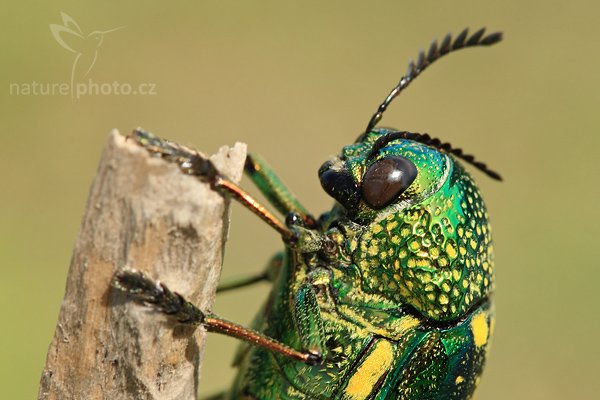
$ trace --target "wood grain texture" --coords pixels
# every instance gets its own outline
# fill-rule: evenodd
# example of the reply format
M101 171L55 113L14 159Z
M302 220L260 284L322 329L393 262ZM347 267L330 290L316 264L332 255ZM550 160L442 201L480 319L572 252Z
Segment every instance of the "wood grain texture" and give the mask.
M162 280L173 290L183 294L205 311L212 307L219 277L229 218L229 205L227 200L196 179L182 174L177 166L149 156L146 151L114 131L109 138L90 192L81 227L75 245L67 280L66 290L53 340L50 345L39 389L39 399L195 399L198 390L205 333L203 329L178 326L150 309L128 301L125 295L110 286L114 272L126 266L144 271L151 277ZM246 152L246 146L238 143L232 148L223 147L211 158L219 170L236 183L241 179Z

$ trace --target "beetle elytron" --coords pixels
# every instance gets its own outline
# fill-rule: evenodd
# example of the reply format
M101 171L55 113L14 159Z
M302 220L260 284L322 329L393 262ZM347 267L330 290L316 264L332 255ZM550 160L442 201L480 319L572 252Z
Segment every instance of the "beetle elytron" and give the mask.
M354 144L343 147L341 153L323 164L318 173L323 189L337 201L333 208L316 220L295 198L260 158L248 155L245 171L273 206L286 217L283 223L215 169L211 162L194 151L137 129L132 138L154 155L177 164L182 171L210 184L212 188L241 202L281 234L286 249L274 257L263 274L220 286L224 291L262 280L272 280L273 288L265 306L248 329L201 310L176 293L138 271L126 269L117 273L113 284L136 299L176 318L180 323L202 325L207 329L244 340L234 362L240 370L231 390L215 397L221 399L465 399L471 396L479 380L494 323L491 295L493 284L493 251L486 209L474 181L458 162L460 158L498 181L501 177L471 156L428 135L375 127L392 100L432 63L444 55L462 48L494 44L501 40L501 32L484 36L483 28L469 37L466 29L453 40L448 34L439 45L434 41L426 54L421 51L416 63L410 62L408 71L382 103Z

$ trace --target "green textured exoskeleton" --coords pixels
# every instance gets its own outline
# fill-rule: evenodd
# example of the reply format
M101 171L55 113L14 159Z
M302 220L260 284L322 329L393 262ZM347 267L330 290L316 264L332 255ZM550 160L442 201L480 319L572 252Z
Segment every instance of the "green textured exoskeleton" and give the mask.
M200 310L178 294L134 270L121 271L115 278L115 286L173 316L183 323L204 325L207 329L245 340L234 360L240 371L231 389L213 398L228 399L465 399L471 396L481 375L494 322L491 294L493 287L493 250L487 214L479 189L457 159L466 161L497 180L500 176L462 151L425 134L375 128L390 102L429 64L451 51L470 46L490 45L502 39L499 33L484 36L483 29L468 37L466 29L453 41L449 34L439 45L434 41L427 54L422 53L381 105L363 134L320 168L319 177L324 190L337 201L332 210L315 220L284 186L266 163L256 156L248 156L246 171L271 204L286 217L284 224L216 170L212 164L196 152L137 130L132 137L149 152L181 166L182 171L210 183L215 190L239 200L280 233L286 249L271 260L265 273L221 285L222 291L264 280L272 281L272 290L265 305L249 329Z

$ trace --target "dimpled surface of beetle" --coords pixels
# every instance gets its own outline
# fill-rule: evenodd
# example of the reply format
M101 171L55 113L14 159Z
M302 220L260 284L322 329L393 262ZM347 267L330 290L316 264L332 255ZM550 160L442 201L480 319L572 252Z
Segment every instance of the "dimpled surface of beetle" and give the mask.
M494 321L491 297L493 286L493 250L487 212L478 188L459 160L465 161L496 180L501 177L468 154L428 135L375 127L392 100L428 66L442 56L462 48L494 44L502 39L500 32L485 36L483 29L469 36L466 29L453 40L448 34L439 45L434 41L427 53L422 52L374 114L363 134L320 167L319 178L323 189L337 201L333 208L315 220L258 156L247 156L246 172L272 205L285 216L285 224L217 171L210 162L194 151L139 130L132 137L152 154L179 165L182 171L209 183L216 190L239 201L280 233L286 249L271 259L264 273L220 285L220 292L267 280L272 282L272 289L265 305L248 329L198 308L182 296L135 270L123 270L115 276L114 285L136 299L175 317L180 323L202 325L208 330L243 340L233 363L240 369L232 387L211 399L470 399L481 376Z

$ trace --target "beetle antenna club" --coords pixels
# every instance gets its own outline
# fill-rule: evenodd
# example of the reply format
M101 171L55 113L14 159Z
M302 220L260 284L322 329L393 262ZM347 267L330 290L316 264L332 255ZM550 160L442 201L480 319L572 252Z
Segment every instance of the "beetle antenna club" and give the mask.
M502 40L502 32L497 32L484 36L485 28L481 28L468 38L468 28L465 28L453 41L450 32L446 35L439 46L436 40L432 42L426 55L423 50L420 51L416 63L411 60L409 63L407 72L390 92L378 108L376 113L372 116L365 131L365 134L369 133L378 123L391 102L418 76L429 66L434 62L443 56L457 50L469 47L480 46L487 46L495 44Z

